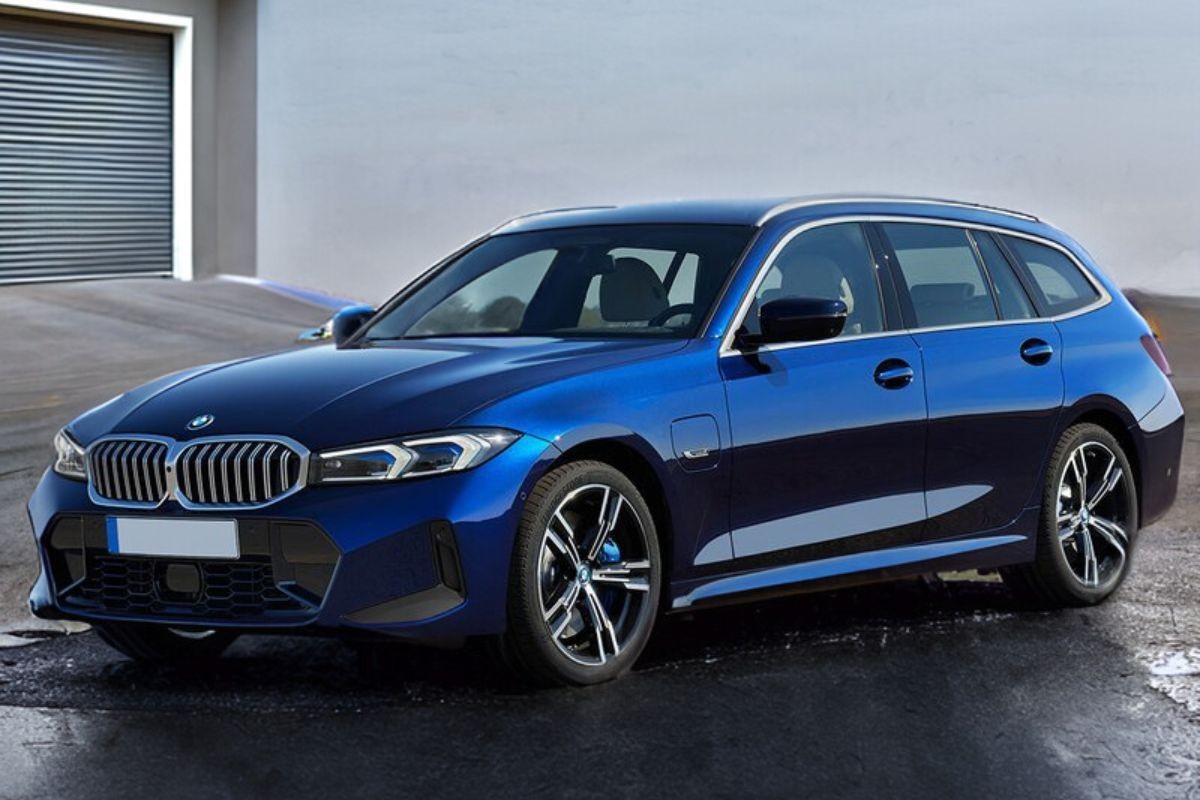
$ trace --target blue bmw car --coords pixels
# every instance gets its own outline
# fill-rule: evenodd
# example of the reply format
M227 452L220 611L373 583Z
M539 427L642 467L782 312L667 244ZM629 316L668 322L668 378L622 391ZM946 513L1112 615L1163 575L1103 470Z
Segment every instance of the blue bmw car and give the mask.
M88 621L117 650L137 660L193 659L218 655L239 633L327 633L445 645L483 639L517 673L539 684L592 684L622 675L639 657L659 615L773 595L952 569L998 569L1015 591L1047 605L1086 605L1104 601L1126 578L1139 529L1163 515L1176 497L1184 419L1164 355L1147 324L1076 242L1031 215L964 203L896 197L813 197L787 201L686 202L561 210L520 217L492 231L422 274L379 310L353 306L333 318L331 344L185 370L129 391L73 421L55 437L56 458L28 504L43 569L29 601L36 615Z

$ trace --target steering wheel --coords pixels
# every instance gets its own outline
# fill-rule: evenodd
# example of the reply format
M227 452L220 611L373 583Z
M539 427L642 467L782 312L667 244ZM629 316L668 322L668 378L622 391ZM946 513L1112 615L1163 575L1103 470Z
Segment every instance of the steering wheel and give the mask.
M650 319L647 324L650 327L663 327L665 322L673 317L684 314L690 314L695 312L697 308L695 303L683 303L670 306Z

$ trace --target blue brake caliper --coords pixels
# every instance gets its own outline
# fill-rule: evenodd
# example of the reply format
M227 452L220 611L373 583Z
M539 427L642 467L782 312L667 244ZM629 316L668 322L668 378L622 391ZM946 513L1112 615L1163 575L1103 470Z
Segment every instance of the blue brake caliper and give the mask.
M612 538L608 538L602 546L599 554L598 561L601 564L609 564L619 562L621 558L620 548ZM607 610L611 610L614 606L617 590L610 585L604 588L600 593L601 600Z
M621 557L619 547L613 539L610 538L602 545L599 556L599 562L603 564L607 564L619 562Z

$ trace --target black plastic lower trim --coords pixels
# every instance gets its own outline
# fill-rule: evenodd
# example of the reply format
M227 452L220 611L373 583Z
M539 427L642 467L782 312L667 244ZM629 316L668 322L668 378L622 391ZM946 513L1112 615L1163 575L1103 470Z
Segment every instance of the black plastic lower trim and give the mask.
M447 520L435 520L429 524L428 532L437 569L437 584L413 593L379 602L345 615L344 619L348 622L359 624L380 625L415 622L433 617L455 608L465 600L466 590L464 575L452 525Z
M109 552L105 515L68 515L55 519L44 539L51 580L59 606L65 611L143 618L153 616L182 620L265 622L298 621L315 616L327 591L341 553L325 533L311 523L253 518L238 520L240 558L234 560L136 556Z

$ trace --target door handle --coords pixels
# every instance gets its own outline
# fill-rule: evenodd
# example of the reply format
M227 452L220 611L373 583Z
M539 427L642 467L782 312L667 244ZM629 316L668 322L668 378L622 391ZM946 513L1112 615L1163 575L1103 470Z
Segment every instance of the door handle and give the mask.
M1048 363L1052 357L1054 351L1051 345L1044 341L1039 339L1031 339L1023 343L1020 353L1023 360L1032 365L1039 366Z
M887 359L876 368L874 375L875 382L885 389L897 389L907 387L914 379L915 373L912 367L906 362L900 359Z

